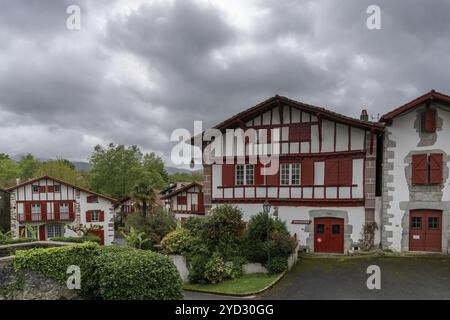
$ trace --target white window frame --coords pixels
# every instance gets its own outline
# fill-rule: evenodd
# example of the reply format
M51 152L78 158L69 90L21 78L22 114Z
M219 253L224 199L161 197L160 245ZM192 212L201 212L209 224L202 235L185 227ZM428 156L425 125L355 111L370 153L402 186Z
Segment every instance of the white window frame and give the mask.
M91 213L91 222L100 222L100 210L92 210Z
M53 187L53 192L60 193L61 191L61 185L59 184L55 184ZM58 187L58 191L57 189Z
M32 193L40 193L40 186L38 185L32 185ZM35 188L37 188L36 192L35 189Z
M286 186L289 185L300 185L301 183L301 164L299 163L282 163L280 166L280 185ZM294 169L296 172L296 174L294 174ZM295 178L298 177L298 179Z
M39 203L32 203L31 206L31 211L32 215L34 215L41 214L42 210L41 208L41 204Z
M236 185L254 185L255 183L255 165L253 164L239 164L234 168L236 169L235 178Z
M60 224L48 224L47 227L47 238L63 237L64 235L64 226ZM57 233L57 229L59 229L58 231Z
M37 240L39 239L38 226L30 226L34 231L36 236L35 237L34 239ZM29 228L25 228L25 237L28 238L32 238L32 236L28 229Z

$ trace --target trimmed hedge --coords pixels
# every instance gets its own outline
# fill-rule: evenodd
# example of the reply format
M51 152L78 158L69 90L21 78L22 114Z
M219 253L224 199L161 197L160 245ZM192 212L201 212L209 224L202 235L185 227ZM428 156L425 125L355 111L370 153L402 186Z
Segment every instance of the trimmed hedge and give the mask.
M68 276L66 272L69 265L78 265L81 270L81 289L78 293L85 298L92 299L118 299L122 300L131 299L182 299L182 282L176 267L168 257L145 250L141 250L123 247L100 247L97 243L88 242L64 247L25 250L17 251L14 261L14 267L16 271L26 269L38 272L65 285Z
M153 299L161 300L182 299L182 281L176 267L168 257L151 251L128 248L110 247L104 247L99 253L95 260L92 277L99 287L93 289L93 295L103 299L114 300L146 300Z
M19 238L17 239L12 239L0 240L0 245L16 244L23 243L29 243L38 241L33 239L27 238Z
M94 242L100 244L100 237L93 235L86 235L88 236L76 237L56 237L48 239L51 241L60 242L80 243L89 242Z
M27 269L38 272L61 283L66 283L67 278L68 276L66 272L68 267L71 265L78 265L82 271L86 265L93 257L98 246L97 244L90 242L86 242L86 243L70 246L47 248L35 248L28 250L20 250L16 251L13 264L16 271L23 269Z

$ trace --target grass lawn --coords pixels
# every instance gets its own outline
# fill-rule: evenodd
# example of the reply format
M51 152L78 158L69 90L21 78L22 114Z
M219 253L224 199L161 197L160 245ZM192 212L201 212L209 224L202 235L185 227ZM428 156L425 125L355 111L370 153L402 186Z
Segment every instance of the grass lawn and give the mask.
M237 295L248 295L253 294L269 286L280 278L283 274L273 275L268 275L261 273L254 274L245 275L240 278L232 280L226 280L220 283L216 284L185 284L183 289L188 290L206 292L211 293Z

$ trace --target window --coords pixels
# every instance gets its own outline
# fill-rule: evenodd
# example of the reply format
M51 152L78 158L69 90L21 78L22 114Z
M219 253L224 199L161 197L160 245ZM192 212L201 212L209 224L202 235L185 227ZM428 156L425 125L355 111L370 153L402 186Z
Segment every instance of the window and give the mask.
M281 166L280 184L283 185L299 185L300 183L300 164L297 163L291 164L282 163Z
M100 211L96 210L92 210L91 213L91 222L99 222L100 220Z
M37 214L41 214L41 204L39 203L33 203L31 206L31 211L33 215Z
M340 234L340 225L338 224L333 224L332 227L332 234L336 235Z
M187 205L187 197L185 196L178 196L177 199L177 205Z
M427 154L417 154L412 156L412 178L411 180L413 185L441 184L443 183L443 154L432 154L428 156Z
M63 230L63 226L60 224L48 224L47 227L47 238L62 237L64 236Z
M422 132L427 133L434 133L436 130L436 110L430 109L428 109L422 113Z
M39 193L39 186L37 185L32 185L32 192L35 193Z
M61 192L61 185L54 185L53 187L55 188L53 188L55 193L56 191L57 193Z
M421 217L412 217L411 227L414 229L421 229L422 221Z
M87 196L87 203L98 203L98 197L94 195L91 195Z
M316 231L317 234L324 234L324 228L325 230L324 225L325 224L317 224Z
M60 203L60 219L66 220L64 219L69 219L69 204L67 203Z
M252 185L254 184L255 174L255 169L253 164L249 164L247 165L237 165L236 168L236 185Z
M325 175L324 182L326 186L351 186L353 179L353 160L348 158L341 159L331 159L325 160Z
M429 217L428 220L428 228L431 229L439 229L439 218L437 217Z

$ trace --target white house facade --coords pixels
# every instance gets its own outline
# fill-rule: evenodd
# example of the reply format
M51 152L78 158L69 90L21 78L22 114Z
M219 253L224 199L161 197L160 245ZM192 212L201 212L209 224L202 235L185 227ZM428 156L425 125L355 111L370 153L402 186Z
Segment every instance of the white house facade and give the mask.
M82 236L80 232L76 233L67 227L83 225L87 227L98 226L98 230L92 231L101 238L101 244L108 245L114 241L114 211L113 207L115 199L88 190L49 176L45 176L22 183L8 189L10 193L11 221L11 229L17 237L31 236L36 233L38 240L45 240L56 237ZM35 232L29 232L31 227Z
M382 181L383 191L382 214L382 238L383 248L399 251L419 251L448 253L450 240L450 186L449 181L450 141L450 96L432 91L382 116L381 121L386 124L383 151L383 170Z

